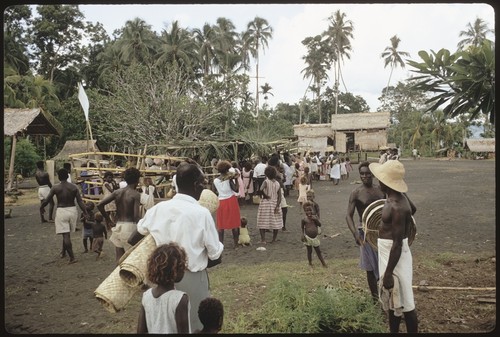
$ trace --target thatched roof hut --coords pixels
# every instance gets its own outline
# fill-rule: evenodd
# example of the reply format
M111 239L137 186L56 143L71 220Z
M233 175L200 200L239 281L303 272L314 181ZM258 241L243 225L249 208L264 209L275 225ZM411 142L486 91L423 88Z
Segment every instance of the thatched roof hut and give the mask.
M63 126L49 113L44 111L40 108L26 109L20 109L4 108L4 136L10 136L22 134L25 135L43 135L41 136L55 135L59 136L62 134Z
M94 148L96 152L102 152L97 145L96 140L67 140L62 149L57 155L52 158L52 160L64 161L68 161L70 159L69 155L72 154L92 152Z
M469 149L470 152L478 152L491 153L495 153L495 138L478 138L476 139L466 139L466 149Z

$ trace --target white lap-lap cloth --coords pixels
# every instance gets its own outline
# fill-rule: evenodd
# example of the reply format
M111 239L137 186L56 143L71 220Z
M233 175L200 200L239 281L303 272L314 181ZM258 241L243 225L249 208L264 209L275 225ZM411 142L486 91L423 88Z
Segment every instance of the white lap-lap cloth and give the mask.
M378 286L379 290L379 298L384 310L390 309L394 311L395 316L401 316L403 312L408 312L414 310L415 306L412 285L412 257L407 238L404 239L400 258L393 272L394 278L394 288L389 290L383 288L383 278L387 265L393 241L388 239L379 239L377 240L378 248L378 254L380 278Z
M117 248L123 248L126 250L132 246L127 242L132 233L135 231L136 225L134 222L129 222L117 221L116 226L111 229L112 233L109 239Z
M44 200L48 195L50 191L50 187L47 185L40 185L38 189L38 196L40 200Z
M78 212L76 206L70 207L59 207L56 209L55 224L55 228L56 234L59 234L71 232L75 232L78 218Z

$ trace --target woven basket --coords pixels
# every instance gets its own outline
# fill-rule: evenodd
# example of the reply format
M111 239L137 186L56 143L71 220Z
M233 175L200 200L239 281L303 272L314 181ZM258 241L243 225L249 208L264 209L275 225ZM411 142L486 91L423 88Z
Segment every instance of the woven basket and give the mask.
M149 257L156 247L156 243L152 235L148 234L135 245L125 259L121 260L119 267L120 268L119 275L126 284L131 287L137 287L142 285L144 283L152 286L147 280L147 262Z
M94 294L98 301L103 305L105 309L112 313L116 313L125 307L130 301L134 295L141 287L131 287L124 282L119 275L120 268L116 267L112 273L102 282L94 292Z
M219 206L219 200L217 195L212 191L208 189L204 189L201 194L199 200L199 204L207 208L211 213L215 213L217 210Z
M382 209L384 206L386 199L379 199L368 206L363 213L362 218L362 224L363 230L365 234L365 241L369 241L368 242L374 250L377 250L377 242L381 220ZM415 238L416 234L416 221L412 215L412 222L410 226L410 232L408 236L408 244L411 245Z

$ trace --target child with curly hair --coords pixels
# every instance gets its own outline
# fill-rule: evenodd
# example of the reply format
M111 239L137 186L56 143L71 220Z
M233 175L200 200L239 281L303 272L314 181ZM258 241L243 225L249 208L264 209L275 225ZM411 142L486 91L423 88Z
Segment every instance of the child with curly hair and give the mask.
M194 333L207 334L217 334L221 330L223 323L223 318L224 312L223 305L221 301L213 297L208 297L201 301L199 306L198 313L199 318L203 325L203 329L194 331Z
M307 217L301 220L301 229L302 235L301 240L307 248L307 255L308 261L310 266L312 266L312 249L314 249L323 267L327 267L326 262L325 262L320 249L319 231L321 226L321 224L317 216L313 215L313 204L307 200L303 205L303 209Z
M175 243L171 243L158 246L149 257L147 277L150 282L156 284L156 286L145 291L142 297L142 304L137 327L137 333L191 333L191 327L189 318L190 304L187 293L175 289L174 283L182 281L187 265L187 256L185 250Z

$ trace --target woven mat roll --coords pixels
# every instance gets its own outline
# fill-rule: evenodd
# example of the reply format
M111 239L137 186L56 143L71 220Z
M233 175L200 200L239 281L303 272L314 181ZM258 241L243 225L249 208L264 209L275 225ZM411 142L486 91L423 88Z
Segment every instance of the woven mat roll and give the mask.
M362 218L362 222L363 230L365 234L365 240L370 244L373 249L377 250L377 242L379 230L379 227L381 223L381 219L382 209L384 206L386 199L381 199L374 202L367 207L363 213ZM410 232L408 236L408 244L411 245L415 238L416 234L416 221L412 215L412 222L410 226Z
M135 245L133 250L128 255L119 265L119 275L126 284L131 287L136 287L145 283L149 285L146 279L147 273L147 260L156 247L156 243L152 235L148 234Z
M126 306L132 298L135 293L141 288L137 287L130 287L120 278L119 273L120 268L116 267L112 273L102 282L94 292L95 296L98 300L109 312L114 313L118 312Z

